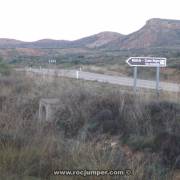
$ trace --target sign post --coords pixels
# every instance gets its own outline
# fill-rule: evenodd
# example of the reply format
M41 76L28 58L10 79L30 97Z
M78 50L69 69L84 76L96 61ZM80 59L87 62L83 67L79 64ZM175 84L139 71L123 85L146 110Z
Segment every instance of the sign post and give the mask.
M158 64L156 71L156 88L157 96L159 96L159 88L160 74L160 66Z
M136 94L137 81L137 66L134 66L134 91Z
M158 97L159 95L159 89L160 73L160 67L166 67L166 60L167 60L166 58L156 57L130 57L130 58L126 60L126 63L130 66L134 67L134 90L136 93L137 79L137 67L156 67L156 90Z

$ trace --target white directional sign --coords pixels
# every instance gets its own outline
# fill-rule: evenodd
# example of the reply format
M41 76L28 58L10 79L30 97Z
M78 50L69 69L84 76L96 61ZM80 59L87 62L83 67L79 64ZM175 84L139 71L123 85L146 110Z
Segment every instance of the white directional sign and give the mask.
M56 64L56 59L51 59L47 62L49 62L49 64Z
M136 66L151 67L166 67L166 58L156 57L130 57L130 58L126 60L127 64L131 66Z
M133 66L134 68L134 92L136 92L137 80L137 69L139 66L142 67L156 67L157 71L156 69L156 88L158 98L159 96L159 89L160 73L160 67L166 67L166 63L167 59L166 58L156 57L130 57L130 58L126 60L126 62L129 66Z

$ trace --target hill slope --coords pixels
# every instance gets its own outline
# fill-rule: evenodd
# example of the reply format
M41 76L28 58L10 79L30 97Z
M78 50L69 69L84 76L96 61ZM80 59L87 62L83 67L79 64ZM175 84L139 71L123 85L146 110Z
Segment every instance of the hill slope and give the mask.
M110 43L112 43L118 39L122 38L123 37L125 36L119 33L106 31L104 32L103 32L87 37L77 40L73 42L74 45L83 47L84 46L90 48L97 48L101 47Z
M12 48L17 47L23 44L25 42L17 40L13 39L4 38L0 38L0 48Z
M178 20L158 19L151 19L146 22L146 23L144 27L143 27L139 30L122 38L116 39L113 43L109 43L107 47L112 48L129 49L138 49L152 47L167 47L171 46L176 47L180 47L180 21Z
M33 42L26 42L10 39L0 39L0 48L74 48L78 47L83 48L89 48L94 49L92 48L121 49L139 49L153 47L176 47L180 48L180 20L176 20L160 19L155 18L147 21L145 25L139 30L135 32L128 35L123 35L119 33L113 32L109 32L107 31L87 37L72 41L59 40L45 39Z
M102 32L97 34L83 38L74 41L58 40L48 39L44 39L32 42L25 42L12 39L6 39L4 38L0 39L0 48L70 48L79 47L84 48L82 47L87 47L91 48L100 47L107 44L112 42L117 39L123 37L123 35L119 33L113 32Z
M128 35L123 35L118 33L105 31L97 34L73 41L45 39L33 42L26 42L10 39L0 39L0 56L6 61L10 63L16 64L29 65L47 65L49 59L56 59L58 64L68 63L71 64L105 64L103 65L112 64L118 64L125 65L125 60L130 56L160 56L168 58L168 66L177 69L179 73L180 65L179 61L180 57L180 20L156 19L149 19L144 26L139 30Z

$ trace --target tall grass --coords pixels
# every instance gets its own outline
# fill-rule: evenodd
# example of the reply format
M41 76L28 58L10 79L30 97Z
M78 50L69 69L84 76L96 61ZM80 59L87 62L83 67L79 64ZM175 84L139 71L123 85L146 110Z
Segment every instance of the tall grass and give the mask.
M99 177L93 176L85 177L90 180L99 179L122 179L135 180L154 179L158 180L171 179L175 162L180 152L180 144L178 138L178 133L180 129L180 109L179 104L166 101L160 99L156 100L122 92L118 89L94 83L65 79L56 79L52 82L40 81L35 81L31 78L16 74L12 76L0 78L0 179L15 180L21 179L26 180L55 179L84 179L84 177L76 176L71 177L63 176L53 176L53 170L69 170L81 169L92 170L109 170L132 169L133 175L125 177L123 176L103 176ZM49 97L50 98L55 97L60 99L55 117L50 123L39 123L38 118L38 113L39 99ZM164 135L167 139L162 139ZM168 149L164 147L172 147ZM167 151L171 154L170 156Z

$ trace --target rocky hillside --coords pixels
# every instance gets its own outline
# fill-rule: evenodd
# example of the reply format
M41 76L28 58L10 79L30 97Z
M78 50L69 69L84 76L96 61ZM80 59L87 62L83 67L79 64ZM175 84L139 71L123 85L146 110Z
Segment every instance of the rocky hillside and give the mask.
M16 47L21 46L21 44L25 43L23 41L19 41L14 39L2 38L0 38L0 48L12 48Z
M146 23L144 27L143 27L139 30L133 33L115 40L113 43L109 43L107 47L111 48L130 49L138 49L152 47L167 47L171 46L180 48L180 20L176 20L158 19L151 19L146 22Z
M91 36L80 39L73 42L74 45L77 46L92 48L99 48L109 44L114 43L114 41L115 41L125 36L119 33L106 31L107 32L102 32Z
M79 47L83 48L86 47L93 48L100 47L109 43L114 43L112 42L124 36L119 33L113 32L102 32L97 34L80 39L74 41L58 40L48 39L44 39L32 42L27 42L19 41L12 39L6 39L4 38L0 39L0 48L70 48Z
M92 48L119 49L139 49L153 47L176 47L180 48L180 20L176 20L160 19L154 18L156 19L151 19L147 21L145 25L139 30L135 32L128 35L123 35L119 33L113 32L107 32L109 31L104 32L80 39L72 41L45 39L33 42L24 42L11 39L0 39L0 48L77 48L75 47L82 48L87 48L94 49Z
M45 39L33 42L26 42L10 39L0 39L0 57L6 61L13 64L34 65L42 65L47 64L48 60L54 58L57 60L57 64L67 63L68 64L113 64L119 63L124 65L125 59L131 56L155 56L164 57L168 58L168 66L177 69L179 73L180 65L179 61L180 57L180 20L176 20L158 19L149 19L144 26L139 30L128 35L123 35L119 33L106 31L97 34L73 41L59 40Z

